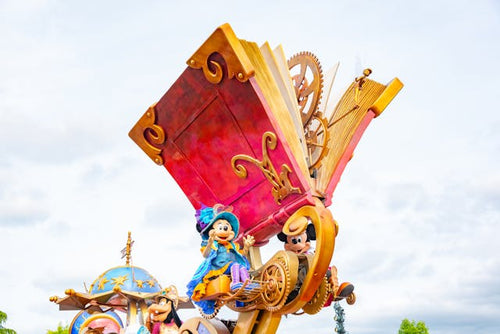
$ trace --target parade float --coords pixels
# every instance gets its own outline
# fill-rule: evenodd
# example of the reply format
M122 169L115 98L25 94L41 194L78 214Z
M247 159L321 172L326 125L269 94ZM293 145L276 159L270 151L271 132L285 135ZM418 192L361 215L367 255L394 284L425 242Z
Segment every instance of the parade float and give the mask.
M261 45L237 37L228 23L216 29L188 60L186 69L161 98L148 108L128 134L155 164L164 167L177 183L193 206L193 238L199 239L202 250L199 269L193 268L193 280L177 284L187 287L187 295L200 311L200 317L185 319L177 332L186 333L276 333L283 315L317 314L325 305L344 299L351 305L355 302L354 286L348 282L338 284L335 267L331 263L339 226L329 209L335 188L361 137L371 121L380 115L403 86L397 78L385 85L368 78L373 72L368 68L358 75L337 101L330 100L336 67L325 76L318 60L311 52L301 52L287 59L281 46L272 49L267 42ZM146 313L146 305L137 299L117 298L130 315L139 310ZM261 249L268 246L270 238L278 238L285 246L268 259L262 259ZM223 306L237 313L236 320L218 319L217 314ZM95 308L96 295L78 299L84 310ZM55 300L62 308L68 300L77 296L71 292L65 300ZM128 296L137 292L125 293L120 287L120 295ZM311 242L315 242L315 252L310 251ZM161 288L146 293L160 294ZM111 301L105 297L103 305ZM152 299L152 294L142 300Z

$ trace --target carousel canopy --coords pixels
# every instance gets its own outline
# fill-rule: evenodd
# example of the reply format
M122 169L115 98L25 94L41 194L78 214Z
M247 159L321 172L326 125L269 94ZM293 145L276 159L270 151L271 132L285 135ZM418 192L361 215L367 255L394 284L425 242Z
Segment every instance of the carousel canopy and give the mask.
M89 294L93 295L106 293L107 292L120 290L123 293L153 293L161 291L161 287L155 278L145 270L139 267L131 266L121 266L113 268L106 271L95 280L90 287Z
M123 257L126 257L126 265L122 266L118 266L107 270L96 279L92 283L89 290L85 292L78 292L72 289L65 290L66 297L60 298L56 296L51 297L50 300L58 304L61 310L86 310L91 313L102 312L111 308L122 311L125 311L130 300L138 300L151 299L162 292L162 288L154 277L149 272L142 268L130 265L132 240L129 233L127 244L123 251Z

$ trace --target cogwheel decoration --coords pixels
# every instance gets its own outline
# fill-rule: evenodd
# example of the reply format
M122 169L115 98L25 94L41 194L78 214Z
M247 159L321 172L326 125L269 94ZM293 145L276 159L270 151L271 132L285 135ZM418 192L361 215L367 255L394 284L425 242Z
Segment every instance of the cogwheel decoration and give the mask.
M216 300L214 307L214 312L210 314L204 313L201 308L198 309L201 316L206 319L209 320L214 318L218 313L221 308L225 303L219 300Z
M301 52L291 57L288 61L288 65L292 80L302 120L308 153L309 162L308 162L310 173L313 174L314 170L321 166L321 161L326 154L328 150L327 146L329 138L328 131L328 121L318 109L323 87L323 78L322 69L318 59L315 55L309 52Z
M280 258L267 265L263 270L262 279L265 285L261 294L266 310L273 312L279 310L285 303L290 290L290 272L285 261Z
M302 118L302 122L304 127L309 123L313 115L316 111L321 97L323 86L323 76L321 66L316 56L309 52L301 52L291 57L288 61L288 67L291 75L294 88Z
M328 130L328 121L321 112L317 111L313 116L311 120L304 130L305 132L306 143L308 151L309 163L309 170L312 176L315 169L318 169L321 165L322 160L326 155L328 151L328 141L330 140L330 136Z
M322 309L328 298L331 293L331 288L326 278L324 278L311 300L303 306L304 312L311 315L318 313Z

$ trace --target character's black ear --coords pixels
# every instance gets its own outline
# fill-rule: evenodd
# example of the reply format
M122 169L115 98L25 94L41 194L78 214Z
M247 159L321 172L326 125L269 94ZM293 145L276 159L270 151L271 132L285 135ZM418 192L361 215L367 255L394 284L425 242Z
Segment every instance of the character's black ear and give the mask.
M171 308L171 311L167 317L165 321L167 324L171 322L172 320L173 319L175 323L178 327L181 327L182 326L182 322L179 317L176 311L173 301L169 300Z
M287 243L287 235L285 233L281 232L277 234L277 236L279 240L285 243Z
M313 224L309 224L307 227L306 232L307 235L309 240L316 240L316 236L315 229Z

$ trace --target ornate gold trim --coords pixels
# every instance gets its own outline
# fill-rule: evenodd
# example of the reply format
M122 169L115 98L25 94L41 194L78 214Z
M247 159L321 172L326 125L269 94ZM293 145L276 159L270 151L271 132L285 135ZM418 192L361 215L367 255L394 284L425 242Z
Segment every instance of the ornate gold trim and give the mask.
M166 138L165 133L162 127L156 124L155 104L149 107L149 108L130 131L129 136L153 161L158 165L163 165L163 159L161 156L161 149L153 145L161 145L165 143Z
M230 79L235 76L241 82L246 82L250 77L254 75L254 70L248 57L235 34L229 24L226 23L216 29L200 48L191 56L187 62L188 66L195 69L202 69L207 80L213 84L217 84L221 82L223 77L222 65L212 60L207 59L214 53L219 53L225 60L227 67L227 77Z
M291 170L289 166L285 164L282 164L280 173L278 174L273 164L268 155L268 148L274 150L277 145L277 136L273 133L268 131L264 133L262 140L262 155L263 153L262 162L247 155L242 154L236 155L232 158L231 163L233 170L238 177L242 178L246 178L248 173L245 167L240 164L236 164L236 160L244 160L253 163L260 169L266 178L272 185L273 187L271 191L276 203L280 205L282 200L292 193L301 193L300 188L296 187L293 187L289 178L289 174Z

